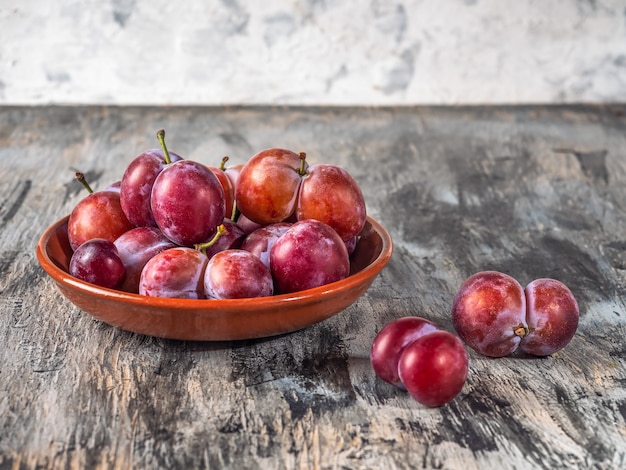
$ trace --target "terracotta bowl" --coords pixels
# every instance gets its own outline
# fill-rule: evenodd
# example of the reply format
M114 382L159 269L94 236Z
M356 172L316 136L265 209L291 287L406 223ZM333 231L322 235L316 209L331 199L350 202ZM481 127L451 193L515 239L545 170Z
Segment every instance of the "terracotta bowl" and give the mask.
M94 317L110 325L133 332L158 337L183 340L219 341L258 338L293 332L329 318L348 307L367 290L375 278L388 262L392 254L392 240L382 225L369 217L351 259L351 274L343 280L319 287L291 294L277 295L271 297L231 300L191 300L148 297L100 287L80 280L70 275L68 269L72 252L68 242L67 231L68 216L50 226L43 234L38 242L36 254L40 265L55 282L62 294L74 304Z

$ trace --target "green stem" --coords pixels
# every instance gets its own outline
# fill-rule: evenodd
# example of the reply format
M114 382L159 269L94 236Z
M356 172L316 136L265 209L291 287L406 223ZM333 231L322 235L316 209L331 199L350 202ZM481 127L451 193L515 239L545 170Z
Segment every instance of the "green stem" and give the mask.
M89 194L93 194L93 190L88 183L86 179L84 174L81 172L76 172L75 175L75 179L79 181L85 188L88 192Z
M164 154L166 164L170 164L171 160L169 152L165 143L165 131L166 130L162 129L157 132L157 139L158 139Z
M217 231L213 238L207 242L194 245L195 249L202 252L204 254L206 254L206 249L210 247L216 243L221 236L227 233L227 230L224 224L220 224L217 228Z
M231 215L230 220L235 221L236 216L237 212L237 208L236 199L233 203L233 206Z
M305 152L301 152L299 153L300 159L300 167L298 171L299 175L303 176L307 174L306 165L306 154Z
M219 169L220 168L223 172L226 168L226 163L229 159L229 157L228 156L224 156L222 159Z

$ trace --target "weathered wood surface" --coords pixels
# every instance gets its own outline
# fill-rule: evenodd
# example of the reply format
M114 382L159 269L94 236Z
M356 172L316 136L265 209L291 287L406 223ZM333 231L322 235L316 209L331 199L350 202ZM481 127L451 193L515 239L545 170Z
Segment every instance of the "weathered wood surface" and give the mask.
M0 114L0 469L61 468L111 468L348 469L626 468L626 106L571 106L506 108L224 108L4 107ZM368 292L352 307L324 322L282 337L229 343L190 343L139 336L101 324L66 301L36 263L34 246L45 227L68 212L85 193L73 179L74 169L84 171L97 189L120 177L126 164L143 149L157 146L154 134L165 127L170 148L188 158L217 165L224 154L239 163L260 149L276 145L308 152L310 161L332 161L347 168L362 185L370 213L389 229L396 245L393 259ZM386 322L404 315L422 315L451 330L449 310L456 289L468 274L494 268L511 274L524 284L537 277L555 277L567 283L579 299L582 315L578 333L566 349L546 359L505 358L493 360L471 352L470 376L461 396L442 408L426 409L400 391L375 379L367 357L374 335Z

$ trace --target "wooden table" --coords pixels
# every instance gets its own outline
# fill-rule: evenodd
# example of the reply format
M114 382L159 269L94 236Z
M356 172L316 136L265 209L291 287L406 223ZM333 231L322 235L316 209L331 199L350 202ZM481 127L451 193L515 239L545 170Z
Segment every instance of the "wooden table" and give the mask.
M418 468L471 469L626 468L626 105L602 106L516 107L299 108L5 107L0 109L0 463L2 469L61 468L400 469ZM170 150L214 166L227 154L231 163L242 162L257 151L274 145L307 152L310 162L323 161L344 166L362 186L370 214L389 229L395 244L392 260L363 297L337 316L301 331L274 338L223 343L195 343L145 337L120 330L97 321L65 300L37 264L34 247L45 227L66 214L85 193L73 178L75 170L84 171L96 190L121 177L127 163L142 150L158 146L154 132L165 127ZM368 354L373 338L384 324L403 315L421 315L452 331L449 306L458 287L468 275L487 268L507 272L524 284L537 277L555 277L569 285L581 305L580 328L569 346L549 358L487 358L470 350L470 377L458 398L441 408L427 409L373 375Z

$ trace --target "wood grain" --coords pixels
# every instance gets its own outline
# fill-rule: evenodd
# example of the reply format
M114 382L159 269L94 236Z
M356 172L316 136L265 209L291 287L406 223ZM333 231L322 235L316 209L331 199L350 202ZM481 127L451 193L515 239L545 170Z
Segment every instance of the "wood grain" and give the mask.
M302 108L0 107L0 469L43 468L411 469L562 468L614 469L626 466L626 107L614 106L512 107ZM242 162L257 151L274 145L307 152L310 161L333 162L346 168L362 186L370 214L388 228L396 244L392 261L362 298L341 314L305 330L274 338L226 343L179 342L136 335L101 324L67 302L40 269L34 256L37 239L47 225L67 214L84 193L72 177L75 170L84 171L96 190L121 177L126 164L139 152L158 145L154 133L165 127L170 150L214 166L227 154L231 163ZM449 312L453 294L467 276L484 268L509 272L523 284L537 277L554 277L568 284L579 300L582 315L578 333L565 349L542 360L517 356L493 360L471 352L470 375L461 395L444 407L428 410L373 375L367 353L375 334L387 322L404 315L422 315L452 331Z

